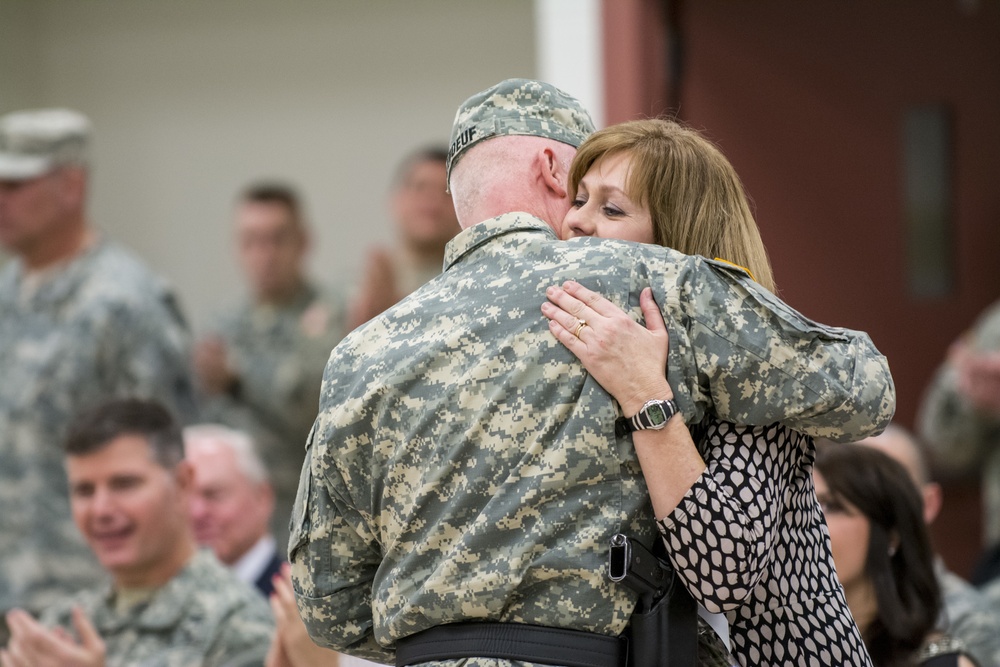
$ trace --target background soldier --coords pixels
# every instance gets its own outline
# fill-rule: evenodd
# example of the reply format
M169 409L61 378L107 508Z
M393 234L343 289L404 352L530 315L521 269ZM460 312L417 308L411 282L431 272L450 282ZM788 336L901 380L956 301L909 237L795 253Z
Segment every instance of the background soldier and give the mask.
M82 415L72 426L66 444L66 466L75 523L111 579L113 585L84 591L45 610L41 624L19 609L7 614L12 636L8 649L0 653L2 667L40 667L74 665L136 665L145 664L249 667L263 665L274 626L265 600L220 564L209 551L198 551L187 511L193 484L193 470L185 458L180 428L164 408L155 402L129 399L110 402Z
M398 167L389 197L389 204L397 237L397 244L391 248L375 248L370 251L359 289L351 304L350 329L355 328L387 309L441 272L446 244L460 231L451 197L447 191L446 166L447 148L427 147L416 151L407 156Z
M324 295L305 278L305 261L309 240L298 197L290 188L273 183L251 186L241 197L236 210L237 253L250 291L249 300L223 317L216 331L198 343L195 353L195 369L205 398L201 414L206 421L217 422L249 433L257 444L269 470L276 495L276 511L271 525L283 552L287 541L287 526L309 430L316 415L323 367L331 350L344 334L345 309L339 301Z
M935 455L934 462L945 472L955 474L977 473L981 476L983 497L983 531L985 552L972 577L973 583L980 584L1000 576L1000 301L985 311L972 329L953 344L946 359L932 381L927 391L918 417L920 432Z
M0 118L0 244L14 256L0 273L0 492L0 611L19 605L35 611L67 593L97 580L100 571L71 523L60 447L69 420L79 411L114 396L156 396L185 420L194 418L195 405L189 369L188 332L171 292L142 262L94 229L86 219L88 120L69 109L17 112Z

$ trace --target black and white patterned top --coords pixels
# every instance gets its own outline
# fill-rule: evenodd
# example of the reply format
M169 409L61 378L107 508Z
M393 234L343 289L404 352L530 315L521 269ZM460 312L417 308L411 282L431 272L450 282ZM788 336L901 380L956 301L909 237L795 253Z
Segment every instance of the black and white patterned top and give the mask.
M763 427L742 426L710 419L692 431L707 468L674 511L658 523L671 560L691 594L710 612L725 614L729 622L733 656L744 666L852 665L870 667L871 663L835 572L827 528L815 495L812 472L816 449L811 438L777 424Z

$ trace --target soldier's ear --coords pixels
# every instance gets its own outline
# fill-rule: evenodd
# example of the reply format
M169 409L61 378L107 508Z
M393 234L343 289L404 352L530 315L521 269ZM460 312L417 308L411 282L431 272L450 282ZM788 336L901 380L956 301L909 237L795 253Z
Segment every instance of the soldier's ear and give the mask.
M69 166L61 167L58 175L59 181L58 199L67 210L82 210L85 201L87 177L86 171L83 167Z
M191 492L194 487L194 477L195 473L194 468L190 461L185 459L179 462L175 467L173 472L175 481L179 489L185 492Z
M554 197L561 200L567 197L568 174L566 170L553 149L547 146L536 153L536 166L541 181Z

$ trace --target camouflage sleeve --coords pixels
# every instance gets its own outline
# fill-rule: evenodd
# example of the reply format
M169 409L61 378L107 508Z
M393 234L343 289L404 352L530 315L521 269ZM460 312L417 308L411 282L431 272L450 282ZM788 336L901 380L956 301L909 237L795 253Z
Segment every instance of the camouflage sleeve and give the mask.
M158 399L171 409L184 424L196 421L197 412L189 351L190 340L187 328L173 304L158 300L143 309L120 304L111 312L107 335L102 338L101 366L107 393L114 396L133 395Z
M300 614L312 639L319 645L378 662L389 663L394 662L394 652L385 649L376 642L373 634L372 583L381 560L381 550L372 535L363 535L358 531L363 524L356 510L350 509L331 492L335 485L327 478L338 475L335 466L328 466L313 445L311 435L292 514L289 553L293 583Z
M842 442L854 441L881 432L889 422L895 409L895 389L886 359L863 332L825 326L808 319L729 265L700 258L694 259L680 277L680 289L664 289L657 295L657 283L653 281L654 294L670 326L672 317L681 319L679 325L671 328L668 372L671 378L687 378L686 382L675 382L677 400L689 423L699 422L706 412L733 423L759 425L779 422L797 431Z

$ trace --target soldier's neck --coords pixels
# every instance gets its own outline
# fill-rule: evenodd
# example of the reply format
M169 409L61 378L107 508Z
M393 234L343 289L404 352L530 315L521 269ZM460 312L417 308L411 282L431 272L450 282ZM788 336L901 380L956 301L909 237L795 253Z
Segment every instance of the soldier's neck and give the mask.
M64 231L50 236L20 253L21 258L27 272L32 273L44 271L72 259L87 250L96 241L97 233L81 220L78 224L69 225Z
M197 546L192 535L185 534L173 544L172 548L161 556L157 562L145 566L140 570L123 571L114 573L114 588L116 592L120 590L151 589L159 589L177 575L191 560L197 552Z

